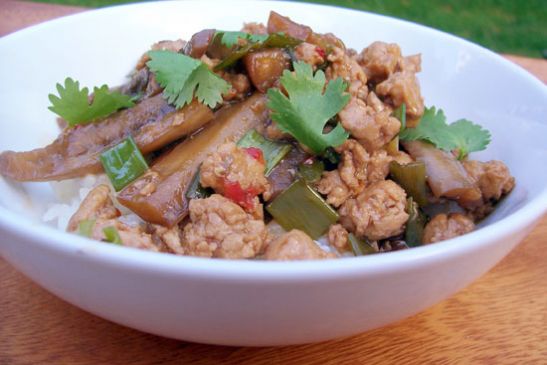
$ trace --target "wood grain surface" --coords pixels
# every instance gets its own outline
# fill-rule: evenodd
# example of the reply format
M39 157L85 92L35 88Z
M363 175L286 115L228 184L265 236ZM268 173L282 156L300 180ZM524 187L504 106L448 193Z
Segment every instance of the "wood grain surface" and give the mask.
M14 270L9 264L0 258L0 365L51 364L310 364L547 364L547 216L514 251L492 270L467 288L445 301L415 316L389 326L352 337L318 344L272 348L246 348L199 345L157 337L116 325L87 313L60 300L39 287ZM78 8L0 0L0 35L48 19L83 10ZM547 61L509 57L543 80L547 80Z

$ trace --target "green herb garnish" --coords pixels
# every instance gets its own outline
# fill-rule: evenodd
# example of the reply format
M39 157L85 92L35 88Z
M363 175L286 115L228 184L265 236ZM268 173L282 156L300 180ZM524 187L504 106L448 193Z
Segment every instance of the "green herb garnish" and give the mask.
M59 96L52 94L47 95L52 105L47 108L58 115L66 121L70 127L82 124L86 124L107 116L123 108L127 108L135 106L131 96L122 94L117 91L110 91L107 85L103 85L100 87L94 87L92 101L90 102L89 88L85 87L80 89L79 82L67 77L64 82L64 86L58 83L56 86Z
M438 148L445 151L449 151L458 150L458 159L462 159L466 157L468 153L478 151L484 150L490 142L491 136L489 131L470 121L465 119L461 119L451 124L447 124L444 112L440 109L437 111L434 107L424 109L424 113L417 127L413 128L407 128L400 133L399 138L404 141L424 140L433 144Z
M191 57L182 54L169 51L162 50L147 52L151 60L146 63L150 70L155 73L157 82L164 88L163 95L169 103L174 104L177 108L181 108L190 102L195 97L201 102L212 108L222 101L222 94L226 93L230 88L230 84L208 69L206 64Z
M94 219L86 219L79 222L77 231L79 235L90 238L92 236L93 228L95 224L96 220Z
M119 191L144 173L149 168L145 160L131 136L113 147L103 152L100 157L104 169L112 184L116 191Z
M228 47L232 47L238 45L240 39L248 41L254 43L259 42L263 42L270 36L266 35L262 35L252 34L244 32L238 31L229 31L217 30L214 35L213 38L219 37L218 38L222 44Z
M294 66L294 74L285 69L280 80L282 85L287 92L288 98L278 89L268 89L268 106L272 112L271 116L281 130L292 135L301 143L307 146L316 154L321 154L329 147L335 147L340 145L350 136L338 122L335 128L325 135L323 130L327 122L341 111L350 100L350 96L346 91L347 85L340 77L329 82L325 88L326 79L323 71L318 70L314 76L311 65L303 62L296 62Z
M106 241L112 243L121 245L122 241L120 237L117 229L113 226L109 226L104 228L103 229L103 233L105 236Z

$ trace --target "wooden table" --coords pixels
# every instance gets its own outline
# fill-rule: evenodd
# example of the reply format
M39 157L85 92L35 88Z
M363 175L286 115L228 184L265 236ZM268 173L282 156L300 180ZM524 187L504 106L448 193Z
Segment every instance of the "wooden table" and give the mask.
M89 314L60 300L37 286L0 259L0 365L31 364L163 364L167 363L218 364L283 364L287 363L310 364L477 364L547 364L547 216L524 242L497 266L469 287L451 298L413 317L392 325L353 337L317 344L276 348L244 348L211 346L187 343L154 336L119 326ZM48 19L84 10L80 8L27 3L8 0L0 0L0 35ZM508 57L529 70L547 83L547 61L515 57Z

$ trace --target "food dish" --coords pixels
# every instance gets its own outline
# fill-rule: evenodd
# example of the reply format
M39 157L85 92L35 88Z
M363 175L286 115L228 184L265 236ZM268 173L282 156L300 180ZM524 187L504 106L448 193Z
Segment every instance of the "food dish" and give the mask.
M471 160L469 153L484 150L490 142L490 132L464 118L448 125L443 110L424 106L417 75L421 70L421 54L404 56L398 44L375 41L358 52L331 33L322 34L272 10L266 23L245 22L240 30L203 29L193 34L189 40L160 40L141 56L127 81L119 87L94 87L92 93L68 76L57 88L58 95L50 94L50 110L59 116L60 135L45 147L23 152L5 151L0 154L0 175L16 181L29 182L71 180L93 174L105 182L93 186L68 220L67 231L97 240L151 251L193 256L234 259L287 260L328 259L388 252L438 242L471 232L516 185L504 162Z
M329 266L325 266L320 270L318 271L313 269L313 265L308 265L298 266L301 268L307 266L306 269L311 270L307 272L315 275L313 280L318 280L325 279L325 274L329 272L329 274L333 274L333 268L337 266L338 265L330 265L329 263ZM301 270L297 269L293 266L291 269L290 266L285 266L284 264L285 269L282 270L295 270L291 272L293 273L292 274L298 273L302 275L297 275L293 280L299 281L303 280L305 281L311 279L310 276ZM421 254L418 255L418 251L415 255L411 254L406 254L403 256L410 260L410 258L417 259L421 255L422 259L435 252L438 252L434 249L430 249L428 248L427 250L419 249L416 250L424 253L422 257ZM405 270L412 269L405 265L404 266L404 262L398 261L403 255L398 255L400 254L396 253L392 255L387 255L393 257L389 260L393 260L393 263L396 263L400 265L396 271L401 270ZM443 244L442 250L441 252L447 253L451 253L450 246L451 248L451 243L459 242L460 244L464 243L463 247L459 245L460 249L463 249L467 246L465 245L466 241L464 238L464 240L455 240L452 242L448 242L445 244ZM368 264L371 264L372 266L367 266L367 270L371 270L371 267L374 267L375 269L379 269L379 266L376 266L376 264L382 261L383 264L386 264L386 261L383 259L376 259L368 261ZM485 258L480 255L480 254L482 250L486 246L488 246L488 241L487 239L486 243L481 243L480 247L477 248L473 250L474 252L474 257L476 258L480 256L480 257ZM484 239L484 235L481 235L482 232L487 231L489 227L488 227L484 229L486 230L482 230L469 236L473 236L477 238L483 236ZM215 272L219 272L217 270L208 268L207 266L208 276L214 276ZM369 300L372 300L372 298L377 298L373 300L378 300L381 296L381 295L377 297L374 295L374 291L367 293L367 297L370 293L371 297L370 296ZM166 270L167 268L168 264L166 263L170 260L162 260L162 270ZM497 255L494 255L491 251L488 257L491 259L495 260L494 257L498 257L499 259L499 250ZM534 185L532 183L531 186L529 181L526 181L526 187L530 187L533 194ZM389 265L383 266L382 272L384 270L390 270L394 267L388 264ZM445 260L441 258L442 259L436 262L439 264L443 263L446 264L451 261L449 260ZM389 285L394 289L398 287L396 282L392 282L393 285ZM292 299L287 299L287 297L283 295L284 299L285 299L289 301L293 305L295 304ZM340 278L340 276L336 275L332 276L330 280L335 280L333 279L337 277ZM226 266L223 265L225 264L221 264L220 268L225 270ZM311 284L307 286L303 286L302 289L306 287L312 287L315 285ZM270 265L268 270L267 268L266 271L271 269L276 265ZM356 270L356 266L350 265L353 268L350 270ZM459 276L458 276L457 280L466 279ZM350 283L345 283L347 284L343 286L347 289L349 284ZM304 300L304 298L299 296L299 301L296 302L300 302L300 300ZM94 246L94 249L101 250L102 252L102 248L98 248ZM419 260L412 260L415 265ZM454 288L453 283L449 285L447 286L453 288ZM458 250L460 254L462 254L466 251L460 251ZM468 272L465 276L465 277L469 278L469 274ZM345 265L349 265L352 260L349 260L347 264ZM330 302L328 300L323 302L323 304ZM354 280L358 278L358 276L354 276ZM518 81L514 81L517 85L518 87ZM271 295L275 294L274 292L270 292ZM244 266L240 269L245 270ZM426 297L421 297L421 301L422 300ZM470 49L476 51L476 49L472 48ZM475 270L471 270L476 273L476 267ZM544 96L540 94L540 98ZM444 290L440 290L441 294ZM314 307L314 311L318 309ZM199 313L199 311L195 311L197 312L193 314ZM142 316L139 320L143 320ZM324 282L323 281L322 285L326 283ZM538 191L539 190L534 191L537 193ZM163 266L163 264L167 265L167 266ZM338 269L340 269L340 266L338 266ZM76 273L79 270L75 270ZM258 274L261 271L257 271ZM233 286L232 289L236 289ZM253 272L254 270L256 268L253 268ZM116 279L111 279L114 280L118 280ZM541 192L541 188L539 191ZM451 258L455 259L455 257ZM288 271L284 272L288 273ZM309 295L309 291L308 289L308 293ZM439 293L435 293L436 295ZM502 213L500 214L503 214L503 210ZM188 268L189 266L185 267ZM273 332L269 333L272 334ZM436 258L439 259L439 257ZM323 274L320 273L323 272ZM441 104L440 102L439 105ZM412 266L414 265L409 265ZM348 270L350 269L345 269ZM301 271L303 272L298 272ZM328 279L327 282L329 281ZM446 285L445 288L446 290ZM268 288L271 289L273 288Z

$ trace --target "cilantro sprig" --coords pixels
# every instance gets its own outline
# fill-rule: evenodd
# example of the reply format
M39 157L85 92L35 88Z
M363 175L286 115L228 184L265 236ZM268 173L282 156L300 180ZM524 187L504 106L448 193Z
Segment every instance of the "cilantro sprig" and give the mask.
M458 150L458 159L462 159L472 152L484 150L490 142L491 136L489 131L474 123L465 119L461 119L451 124L446 124L446 117L442 109L432 108L426 108L418 126L414 128L407 128L402 131L399 136L401 140L407 141L414 140L424 140L433 144L438 148L447 151Z
M314 75L311 65L303 62L296 62L294 66L294 74L285 69L280 80L283 87L287 92L288 98L278 89L268 89L268 106L272 112L271 116L281 130L292 135L300 142L308 147L316 154L321 154L329 147L335 147L340 145L350 136L338 122L335 128L324 135L323 130L326 123L339 112L350 101L350 95L346 92L347 84L340 78L329 81L325 89L325 74L320 69Z
M81 124L86 124L107 116L120 109L133 107L134 103L131 96L125 95L117 91L110 91L107 85L103 85L100 87L94 87L92 101L90 102L89 88L85 87L80 89L80 83L67 76L62 86L59 82L56 86L59 96L52 94L47 95L52 105L47 108L68 122L68 126L72 127Z
M163 94L169 103L174 104L177 108L181 108L190 102L195 97L201 102L212 108L222 101L222 94L226 93L230 88L230 84L212 72L203 62L182 54L164 50L147 52L151 60L146 63L150 70L156 75L156 79L160 85L164 88Z
M215 33L213 38L219 37L218 38L222 44L230 48L235 46L239 44L239 40L245 40L254 43L259 42L263 42L270 36L266 35L251 34L246 32L236 31L229 31L217 30Z

